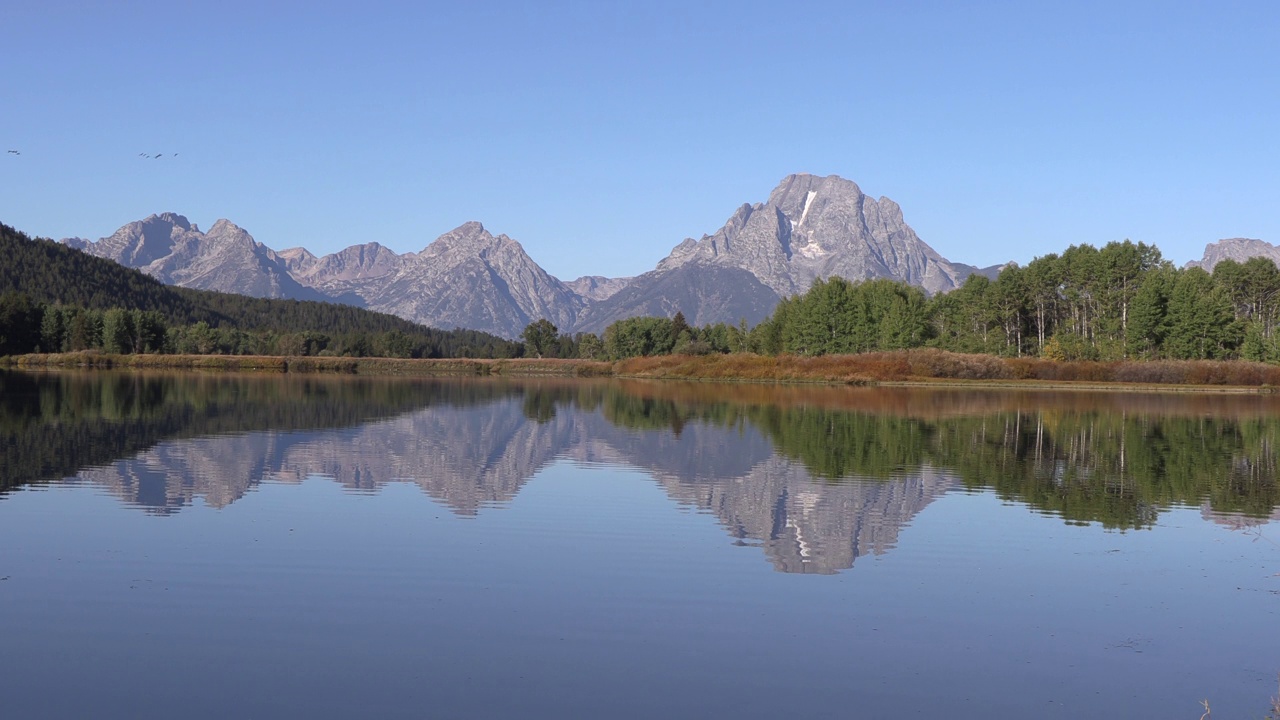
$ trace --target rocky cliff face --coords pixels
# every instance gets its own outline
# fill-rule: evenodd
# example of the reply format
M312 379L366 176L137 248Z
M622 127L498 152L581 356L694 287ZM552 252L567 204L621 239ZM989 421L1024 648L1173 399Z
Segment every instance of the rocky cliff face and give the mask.
M1218 263L1224 260L1231 260L1242 262L1254 257L1261 257L1270 259L1280 265L1280 247L1258 239L1240 238L1222 239L1206 246L1203 257L1200 261L1189 261L1185 267L1199 267L1211 272Z
M350 246L338 252L318 258L304 248L295 248L278 253L285 261L291 275L300 282L319 290L331 296L337 297L377 280L386 278L403 269L417 254L411 253L401 255L375 242Z
M619 278L610 278L602 276L584 276L565 283L568 288L588 301L599 301L604 300L622 290L633 278L629 277Z
M816 278L837 275L853 281L887 277L916 285L933 294L955 288L965 275L925 244L904 221L900 207L887 197L876 200L865 195L855 183L836 176L820 177L804 174L786 177L772 192L767 203L741 206L720 230L699 240L685 239L656 269L664 272L694 261L745 269L780 296L806 291Z
M125 225L110 236L97 241L71 240L66 243L84 251L140 270L168 284L269 298L287 298L307 300L328 300L327 296L298 282L290 274L285 259L254 239L244 230L225 219L220 219L205 233L184 217L173 213L164 213Z

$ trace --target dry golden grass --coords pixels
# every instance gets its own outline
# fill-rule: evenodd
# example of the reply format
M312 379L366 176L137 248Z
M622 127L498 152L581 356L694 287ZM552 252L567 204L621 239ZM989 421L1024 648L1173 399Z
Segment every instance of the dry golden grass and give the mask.
M655 356L624 360L614 364L614 373L619 376L713 380L788 382L804 381L861 384L881 380L903 380L910 376L910 366L900 358L881 359L881 354L850 356L830 356L808 357L789 355L773 357L742 353L726 355L676 356Z
M487 372L491 374L509 376L603 377L613 375L613 367L612 363L575 359L506 359L479 361L486 364Z
M1133 386L1088 386L1092 389L1119 389L1125 392L1082 392L1077 389L1046 388L1034 382L997 384L981 383L958 385L930 383L877 386L834 385L823 383L720 383L659 379L622 379L615 381L628 396L663 402L703 406L722 402L751 406L823 408L929 420L990 415L1007 412L1081 413L1099 411L1169 417L1273 417L1280 414L1280 395L1257 393L1241 395L1216 392L1156 392Z
M996 356L954 353L931 349L811 357L788 355L774 357L749 354L639 357L612 363L572 359L423 359L190 355L110 355L93 351L0 358L0 367L166 368L309 373L350 373L368 375L465 376L476 375L582 377L620 377L776 383L831 383L855 385L919 381L967 382L1074 387L1105 385L1270 388L1280 386L1280 366L1240 361L1061 362L1035 358L1000 358Z
M91 350L67 353L51 354L31 354L6 358L8 367L29 368L102 368L208 369L213 370L286 372L290 358L265 356L181 355L113 355Z
M1000 358L996 356L954 353L931 349L808 357L786 355L775 357L746 354L695 356L660 356L623 360L613 366L615 374L628 377L785 382L837 382L853 384L918 380L1027 381L1069 384L1119 383L1203 386L1280 386L1280 367L1261 363L1238 361L1062 362L1032 358Z

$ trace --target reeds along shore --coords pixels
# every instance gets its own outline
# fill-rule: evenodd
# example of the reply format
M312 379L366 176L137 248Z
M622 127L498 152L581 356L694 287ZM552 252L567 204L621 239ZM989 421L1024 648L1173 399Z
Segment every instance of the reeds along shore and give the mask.
M1233 386L1271 389L1280 386L1280 366L1246 361L1057 361L1034 358L1006 358L931 350L907 350L854 355L800 356L763 356L751 354L669 355L634 358L613 362L573 359L425 359L192 355L115 355L92 352L28 355L0 358L0 366L15 368L51 368L70 367L183 369L305 373L339 373L375 375L624 377L664 379L767 382L814 382L860 384L888 382L937 381L1203 386Z

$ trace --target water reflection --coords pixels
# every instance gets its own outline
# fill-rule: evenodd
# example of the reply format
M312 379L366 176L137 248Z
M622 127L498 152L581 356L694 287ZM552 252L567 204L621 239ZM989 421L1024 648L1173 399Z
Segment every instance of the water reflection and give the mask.
M352 490L375 491L391 482L410 482L461 516L509 502L534 475L557 459L642 469L676 501L715 516L738 542L759 546L779 571L830 573L852 566L858 557L892 549L902 528L934 500L952 489L982 489L1069 521L1126 529L1149 527L1170 506L1203 506L1206 519L1245 526L1276 511L1276 435L1280 402L1265 396L1196 396L758 387L569 381L422 381L210 375L0 374L0 428L6 448L0 467L0 489L38 482L88 482L149 513L170 514L198 499L217 508L237 501L263 481L294 482L321 474Z

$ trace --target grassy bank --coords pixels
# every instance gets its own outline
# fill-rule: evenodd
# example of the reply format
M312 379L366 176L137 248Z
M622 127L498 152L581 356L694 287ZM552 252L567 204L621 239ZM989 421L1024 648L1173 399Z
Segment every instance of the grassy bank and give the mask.
M686 356L674 355L633 358L613 363L574 359L426 359L191 355L113 355L94 352L30 355L0 358L0 367L31 368L135 368L421 376L606 377L777 383L834 383L859 385L923 382L932 383L1058 387L1158 386L1189 389L1198 387L1260 389L1268 391L1280 385L1280 366L1242 361L1063 362L1031 358L1010 358L952 353L938 350L908 350L902 351L811 357L787 355L774 357L745 354Z
M747 354L692 356L657 356L620 361L613 366L614 375L645 378L774 382L815 382L861 384L925 381L978 382L982 384L1096 385L1229 386L1259 388L1280 386L1280 366L1240 361L1063 362L1031 358L1003 358L986 355L968 355L935 350L906 350L890 352L809 357L787 355L774 357Z
M432 376L482 376L486 375L579 377L612 375L612 364L585 360L551 360L529 359L500 360L478 359L411 359L389 358L313 357L136 354L117 355L89 352L25 355L0 358L0 367L36 369L49 368L153 369L237 371L280 373L332 373L374 375Z

